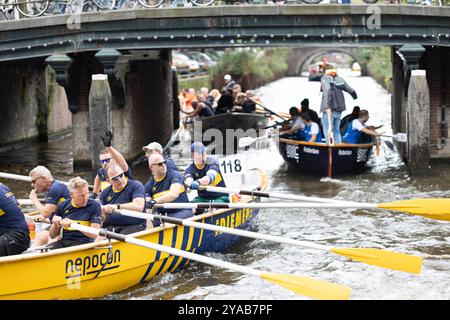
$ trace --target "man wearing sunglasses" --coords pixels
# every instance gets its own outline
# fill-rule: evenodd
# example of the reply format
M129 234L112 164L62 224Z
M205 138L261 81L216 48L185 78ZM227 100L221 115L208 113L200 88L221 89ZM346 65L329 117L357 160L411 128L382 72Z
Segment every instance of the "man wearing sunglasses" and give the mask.
M112 137L113 137L112 132L108 130L105 135L101 137L103 143L106 148L100 151L99 156L99 163L101 166L98 170L94 182L94 186L92 196L93 199L97 198L97 195L109 186L106 170L107 170L111 162L114 162L121 167L125 174L129 179L133 179L131 169L122 154L116 149L111 145Z
M191 189L195 189L197 190L200 185L208 185L226 188L225 182L220 171L220 167L217 159L206 155L206 147L200 142L194 142L191 146L191 152L193 163L188 166L185 171L185 184ZM225 203L229 202L228 194L211 192L200 190L198 190L198 196L191 201L194 202L216 202Z
M160 204L173 202L176 203L185 203L189 202L183 180L183 176L176 170L171 170L167 168L167 164L162 155L158 153L150 155L149 160L149 165L152 172L152 176L145 186L145 196L151 199L147 204L148 208L153 208L155 204ZM157 210L159 214L167 214L168 216L183 219L193 216L193 213L191 209L168 209L158 208ZM154 219L153 226L155 227L160 225L160 221Z
M29 176L31 179L31 185L32 189L29 195L30 200L32 201L36 209L39 213L39 215L35 216L36 220L41 221L47 218L52 219L53 215L56 210L58 205L71 197L68 188L65 184L54 180L50 171L45 166L38 166L30 171ZM37 232L32 247L36 247L44 245L52 241L49 237L48 229ZM41 203L36 193L45 193L45 205Z
M152 142L142 148L148 160L152 154L159 154L163 156L164 160L166 163L167 169L171 170L175 170L178 171L177 167L171 158L164 154L164 151L162 145L157 142ZM150 165L149 163L149 167L151 171Z
M136 180L129 180L125 175L121 167L115 164L109 166L107 170L109 186L101 192L100 199L102 206L103 225L108 230L124 234L128 234L144 230L146 227L146 220L121 215L120 213L113 211L123 209L144 212L145 202L145 196L144 187L142 183Z

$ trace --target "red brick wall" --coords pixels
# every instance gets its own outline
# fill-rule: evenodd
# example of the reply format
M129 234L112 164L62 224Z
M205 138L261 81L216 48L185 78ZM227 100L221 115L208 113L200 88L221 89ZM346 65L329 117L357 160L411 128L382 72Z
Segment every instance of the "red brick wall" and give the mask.
M143 146L153 141L157 141L163 145L169 140L173 129L173 125L172 121L173 113L171 101L172 79L170 64L164 60L144 60L130 62L132 72L128 73L126 82L127 94L130 98L132 104L131 108L130 127L132 131L131 138L131 144L134 151L133 156L136 151L140 151Z
M427 72L427 79L430 91L430 154L431 156L439 154L438 145L440 144L441 130L441 124L437 121L441 119L441 107L444 103L448 106L450 99L450 64L448 60L450 57L450 48L438 47L428 47L427 50L421 60L421 67L425 68ZM444 138L448 138L447 130L445 130ZM445 119L448 127L449 119ZM446 97L443 96L443 89L445 92Z

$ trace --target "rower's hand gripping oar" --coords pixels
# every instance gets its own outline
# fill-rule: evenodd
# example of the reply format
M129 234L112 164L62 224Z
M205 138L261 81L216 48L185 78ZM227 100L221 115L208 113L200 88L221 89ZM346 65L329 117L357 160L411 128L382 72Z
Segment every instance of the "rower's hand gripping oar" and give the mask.
M331 199L293 195L289 195L277 193L270 193L248 190L242 190L218 187L206 186L200 186L198 190L205 190L211 192L230 193L280 199L291 200L316 202L318 203L288 203L274 204L273 208L279 205L283 207L302 208L367 208L380 209L405 212L410 214L417 215L427 218L438 220L450 221L450 198L432 198L403 200L392 202L376 204L372 203L364 203ZM272 207L270 203L264 203L261 205L268 205L268 207Z
M284 237L270 235L238 229L224 227L193 221L189 219L182 219L122 209L123 210L114 210L114 212L126 216L143 219L158 220L169 223L224 233L245 237L270 241L325 251L341 255L351 259L371 265L401 271L412 273L420 273L422 257L399 253L373 248L339 248L328 246L315 244L310 242L300 241Z
M128 235L124 235L100 229L90 227L75 223L71 223L70 227L75 230L125 242L178 256L188 259L223 268L229 269L246 274L253 275L281 286L302 295L316 299L339 300L349 299L351 288L322 280L317 280L309 277L290 274L278 274L265 272L224 261L174 248L135 238Z

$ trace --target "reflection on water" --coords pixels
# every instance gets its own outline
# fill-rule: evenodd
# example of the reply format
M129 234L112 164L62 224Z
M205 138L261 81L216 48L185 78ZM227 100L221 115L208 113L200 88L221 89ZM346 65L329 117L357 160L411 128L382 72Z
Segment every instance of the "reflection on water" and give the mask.
M322 244L343 247L373 247L424 256L424 261L421 275L415 275L382 269L356 262L325 252L256 240L242 241L239 246L224 253L212 253L208 256L258 269L273 272L302 274L343 284L353 288L351 299L450 299L450 223L433 220L398 212L362 209L314 209L268 209L261 212L258 228L259 232ZM288 168L279 154L274 144L269 144L269 149L244 151L239 156L250 166L258 166L266 170L269 176L269 191L375 203L422 197L450 197L450 174L446 165L433 165L426 176L411 178L398 155L385 144L381 144L381 154L368 162L369 169L362 174L344 176L337 179L321 178L298 173ZM306 299L289 291L253 277L196 263L179 272L159 276L150 283L138 286L109 296L104 299ZM71 137L64 137L47 145L37 144L0 155L0 171L25 174L37 164L47 165L61 180L76 174L87 176L87 172L71 172ZM308 82L306 78L285 78L256 90L266 106L275 111L286 111L293 105L299 105L302 98L309 98L311 108L318 112L320 100L319 82ZM348 110L356 105L369 110L371 116L368 124L376 125L383 124L386 132L390 132L390 95L369 77L346 77L347 82L358 92L358 100L354 101L346 95ZM21 197L26 197L29 192L28 184L21 182L1 181L8 184ZM148 169L145 162L133 168L133 175L144 182L148 179ZM180 158L179 145L171 151L176 163L183 169L190 160Z

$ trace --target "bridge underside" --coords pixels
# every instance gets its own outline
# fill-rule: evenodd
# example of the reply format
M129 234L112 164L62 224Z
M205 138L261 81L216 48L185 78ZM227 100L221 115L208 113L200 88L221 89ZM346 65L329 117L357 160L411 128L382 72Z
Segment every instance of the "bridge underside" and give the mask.
M63 15L0 22L1 29L0 46L0 61L5 61L48 56L57 53L69 53L87 51L96 51L107 48L119 50L230 47L267 46L358 46L401 45L411 43L425 45L450 46L450 7L429 7L417 6L379 5L375 7L364 5L339 6L335 5L290 5L288 6L220 6L208 7L144 9L125 11L83 13L78 17Z

